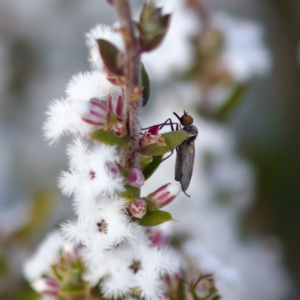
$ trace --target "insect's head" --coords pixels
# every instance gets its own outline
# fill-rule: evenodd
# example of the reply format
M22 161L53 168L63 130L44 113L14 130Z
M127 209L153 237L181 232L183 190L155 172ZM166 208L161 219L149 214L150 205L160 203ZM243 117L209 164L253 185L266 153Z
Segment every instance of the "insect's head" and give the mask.
M185 126L189 126L189 125L193 124L193 119L185 110L184 113L180 118L177 113L173 112L173 113L179 120L181 124L181 125Z

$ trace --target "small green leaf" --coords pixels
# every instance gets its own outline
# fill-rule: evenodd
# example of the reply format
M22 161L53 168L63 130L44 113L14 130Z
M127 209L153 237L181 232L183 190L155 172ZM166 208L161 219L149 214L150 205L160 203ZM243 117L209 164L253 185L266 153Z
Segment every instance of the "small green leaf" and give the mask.
M158 34L152 36L148 36L144 35L145 36L140 36L140 38L141 50L144 52L149 52L157 48L162 41L166 33L166 31L165 31Z
M247 89L247 86L243 84L237 84L233 89L231 94L230 95L227 100L225 100L223 104L215 113L215 118L218 120L223 120L233 108L237 105L244 95Z
M152 162L151 162L145 167L143 171L143 176L144 174L145 180L146 180L151 177L152 173L153 174L160 164L162 160L163 156L164 155L160 155L158 156L154 156Z
M147 21L149 22L139 23L136 24L140 34L140 43L142 52L148 52L153 50L158 47L164 38L168 30L169 23L171 15L169 14L165 14L167 15L161 15L159 18ZM156 10L160 13L160 9ZM156 13L152 14L156 16Z
M150 156L158 156L163 155L168 152L173 150L180 145L180 144L193 135L188 134L186 131L180 130L178 131L173 131L166 133L162 134L162 136L165 140L166 141L166 145L164 146L156 144L150 144L146 146L140 148L138 151L140 154Z
M142 100L142 104L143 108L147 103L150 95L150 82L148 74L144 66L144 64L142 64L141 72L142 82L142 95L143 99Z
M131 202L131 201L135 201L133 200L140 198L140 188L133 187L129 185L127 185L125 186L126 190L125 192L121 193L121 196Z
M57 264L53 265L51 267L53 273L57 280L62 281L63 279L63 274L62 276L61 271Z
M156 7L155 1L149 1L144 4L141 13L139 22L136 23L136 25L140 35L139 39L140 39L141 50L144 52L150 51L156 48L160 44L164 37L168 29L171 14L166 14L164 15L161 7Z
M123 76L124 74L123 68L120 64L120 50L114 45L108 41L104 39L98 39L97 42L102 59L105 66L109 71L118 76Z
M152 1L145 2L141 11L140 17L140 21L141 23L147 21L153 12L155 11L156 7L154 1L150 0Z
M91 139L96 140L108 145L112 146L116 146L123 147L129 141L129 137L128 136L120 137L114 136L116 135L112 132L106 131L102 129L92 132Z
M159 210L155 211L151 211L147 212L145 216L141 219L134 218L134 220L138 222L141 226L155 226L163 223L168 221L172 221L173 219L170 213L165 211Z

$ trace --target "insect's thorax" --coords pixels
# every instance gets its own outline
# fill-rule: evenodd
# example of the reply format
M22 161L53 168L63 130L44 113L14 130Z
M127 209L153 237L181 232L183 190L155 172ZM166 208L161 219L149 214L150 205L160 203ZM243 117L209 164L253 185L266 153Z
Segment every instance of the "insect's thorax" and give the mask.
M186 126L181 129L183 130L190 134L194 134L195 136L189 138L182 144L189 144L195 140L198 134L198 130L196 126L192 125L188 125L190 126Z

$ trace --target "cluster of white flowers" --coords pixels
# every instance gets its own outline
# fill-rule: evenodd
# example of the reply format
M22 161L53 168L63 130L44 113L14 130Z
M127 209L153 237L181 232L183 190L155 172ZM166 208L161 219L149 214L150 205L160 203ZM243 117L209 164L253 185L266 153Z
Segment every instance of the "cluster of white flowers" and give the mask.
M97 141L90 141L90 134L96 130L107 126L109 116L112 112L122 124L126 117L124 112L125 102L122 88L109 82L106 75L96 41L101 38L108 39L122 50L118 43L122 40L110 27L98 25L87 34L87 41L90 51L90 58L92 65L96 70L78 74L72 77L66 88L66 98L52 101L49 106L47 121L44 126L46 138L53 144L64 134L69 134L73 137L73 141L67 149L67 153L69 160L69 171L62 172L58 182L64 196L73 196L73 205L75 213L75 219L67 222L61 226L62 238L53 239L62 247L62 240L74 246L80 247L80 253L88 269L86 276L87 280L96 284L101 280L100 290L105 297L115 298L130 294L133 289L138 289L142 298L155 300L162 298L163 288L162 276L179 271L179 261L174 253L166 249L158 249L151 241L144 228L131 220L128 210L128 202L120 196L120 192L124 192L130 178L124 178L118 166L119 159L116 147L105 145ZM54 251L51 238L42 247L39 255L34 256L27 264L25 268L25 275L34 284L45 273L49 276L49 265L56 260L58 251ZM45 251L55 253L55 257L42 263ZM143 184L137 176L132 176L132 186ZM38 264L39 270L34 269ZM118 126L114 132L118 133Z
M268 244L268 240L251 239L242 241L239 237L238 224L241 215L250 204L254 192L253 183L253 171L243 159L237 157L233 138L226 128L193 116L199 133L196 143L196 156L194 176L189 191L193 197L172 203L170 208L174 218L180 221L163 224L151 237L159 239L151 242L144 228L132 222L128 214L128 202L119 196L128 182L119 170L117 149L89 140L90 133L105 126L109 112L125 119L122 87L112 84L107 78L96 40L101 38L109 40L120 50L124 50L123 39L111 28L99 24L87 34L87 42L90 52L90 60L93 71L74 75L67 86L65 99L51 101L48 112L48 120L45 126L45 135L52 145L64 134L71 134L73 140L67 149L69 160L69 171L62 172L59 179L59 186L64 195L73 197L75 218L62 225L61 232L53 232L40 247L37 253L26 263L25 274L37 291L55 294L58 287L54 281L41 281L42 277L52 278L50 266L58 261L61 249L77 249L88 267L83 279L95 286L101 281L100 290L106 298L118 298L138 289L145 299L164 299L161 275L175 273L179 270L178 254L164 248L172 235L184 241L181 260L186 262L185 270L191 266L202 274L213 273L217 286L223 299L231 300L266 299L282 299L287 293L290 285L284 269L280 265L280 250L275 243ZM261 40L263 32L258 25L251 22L242 22L220 15L213 19L213 25L221 31L225 40L221 60L235 81L244 81L255 75L264 75L270 69L270 55ZM199 28L199 20L190 12L183 7L182 1L171 1L180 7L175 12L168 35L162 45L152 53L144 55L144 61L153 78L164 80L172 70L183 71L191 64L191 46L187 37L195 34L195 28ZM179 112L192 106L195 98L199 98L199 90L193 85L184 85L160 94L158 103L165 98L164 105L159 106L159 119L156 111L145 116L144 123L152 125L170 117L170 109ZM149 180L143 190L146 195L157 188L157 182L165 182L168 175L173 180L174 160L170 159L163 164L153 178ZM180 106L184 99L186 107Z

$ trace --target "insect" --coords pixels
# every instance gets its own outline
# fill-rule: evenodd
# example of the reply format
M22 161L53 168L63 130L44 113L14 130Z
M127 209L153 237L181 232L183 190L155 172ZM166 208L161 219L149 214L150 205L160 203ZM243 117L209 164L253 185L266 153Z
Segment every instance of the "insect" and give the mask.
M174 111L173 113L178 119L183 127L182 129L188 133L194 135L186 140L182 143L176 148L177 156L176 155L175 174L175 180L180 182L182 187L182 191L188 196L185 191L188 189L191 179L193 172L195 153L195 146L194 142L196 139L198 134L198 130L196 126L192 125L193 119L188 113L184 111L184 113L180 118Z
M177 113L173 112L180 122L180 125L184 127L180 129L185 131L189 134L193 135L176 147L177 157L176 155L175 174L175 180L180 182L182 187L182 191L189 197L185 192L188 188L190 183L193 172L194 161L195 155L195 147L194 142L198 135L198 131L196 126L192 125L193 119L188 113L184 111L184 113L180 118ZM149 129L148 133L153 131L154 135L149 135L154 141L149 138L146 133L142 139L146 144L154 142L159 143L155 140L158 138L158 130L167 125L171 126L172 131L176 131L180 130L178 123L174 123L169 117L164 123L152 126L144 129ZM170 155L169 155L159 162L161 163L172 155L174 150L172 150ZM174 129L174 125L176 125L176 129Z

